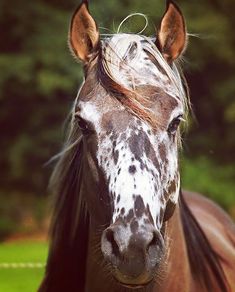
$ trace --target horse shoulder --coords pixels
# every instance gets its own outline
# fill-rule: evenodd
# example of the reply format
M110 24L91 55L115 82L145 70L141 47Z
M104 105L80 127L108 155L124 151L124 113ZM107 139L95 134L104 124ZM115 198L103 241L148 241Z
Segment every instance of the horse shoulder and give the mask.
M185 191L184 190L183 195L189 207L209 241L212 247L221 258L221 263L224 269L224 271L233 291L234 291L235 287L235 279L234 275L235 265L235 225L231 218L216 204L209 199L199 194Z

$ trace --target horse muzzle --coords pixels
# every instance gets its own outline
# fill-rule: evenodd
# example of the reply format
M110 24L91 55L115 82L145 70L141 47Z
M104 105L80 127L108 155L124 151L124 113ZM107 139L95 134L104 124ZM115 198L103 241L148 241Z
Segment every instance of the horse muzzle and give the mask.
M105 259L107 263L111 264L111 271L115 279L122 284L132 288L146 285L152 280L158 266L161 262L164 254L164 242L161 233L156 230L151 224L145 225L142 229L132 232L128 227L123 224L113 224L103 232L101 242L101 248Z

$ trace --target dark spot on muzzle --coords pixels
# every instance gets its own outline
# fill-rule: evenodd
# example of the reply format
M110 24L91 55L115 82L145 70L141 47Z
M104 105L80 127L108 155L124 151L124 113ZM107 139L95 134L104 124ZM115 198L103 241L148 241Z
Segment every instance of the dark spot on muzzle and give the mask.
M143 217L142 216L145 212L145 207L142 197L139 195L138 194L135 198L134 207L135 214L137 218Z

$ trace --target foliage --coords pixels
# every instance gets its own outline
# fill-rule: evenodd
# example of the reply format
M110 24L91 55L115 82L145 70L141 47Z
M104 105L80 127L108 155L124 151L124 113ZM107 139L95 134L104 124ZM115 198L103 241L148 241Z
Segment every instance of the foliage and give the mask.
M233 211L234 213L235 200L234 191L235 187L234 172L234 166L232 165L221 166L212 161L205 157L202 156L195 159L190 160L185 157L182 161L182 182L183 188L192 190L208 196L213 200L218 202L223 208L229 211L234 216Z
M70 18L79 1L45 0L32 1L22 0L14 1L0 0L0 33L1 37L0 56L0 127L1 131L0 160L1 171L0 182L0 196L3 197L12 192L20 193L23 199L25 193L40 196L45 194L50 171L50 167L44 167L44 163L60 149L63 136L60 128L76 95L78 86L82 79L82 68L74 61L69 52L66 39ZM189 38L189 45L183 61L191 92L193 107L197 120L192 125L185 141L187 146L186 155L191 158L204 154L217 164L224 165L234 159L235 134L233 134L235 121L235 84L234 80L235 62L234 54L235 48L234 19L235 2L231 0L219 1L206 0L190 1L183 0L179 3L186 17L189 32L200 36ZM156 0L149 0L147 6L145 1L135 0L111 0L107 1L97 0L91 2L90 9L100 27L101 33L115 32L121 20L130 13L137 12L145 13L151 20L146 33L150 35L155 33L155 27L164 11L164 1ZM208 192L205 187L206 183L213 185L216 197L223 205L223 196L218 194L216 187L219 180L229 181L225 167L224 175L215 180L210 177L200 190ZM127 23L127 30L137 32L143 28L143 20L137 17ZM200 160L196 160L192 165L188 164L192 173L194 167L200 169L201 163L210 170L214 162L208 164ZM9 229L13 228L12 221L0 222ZM198 187L186 177L187 186L191 188Z
M6 195L1 194L0 199L0 217L1 215L0 224L0 241L5 240L10 234L15 233L29 235L36 232L40 229L42 231L46 229L47 225L46 221L48 217L47 210L47 206L45 197L36 197L29 194L24 194L13 192L15 193L9 193Z

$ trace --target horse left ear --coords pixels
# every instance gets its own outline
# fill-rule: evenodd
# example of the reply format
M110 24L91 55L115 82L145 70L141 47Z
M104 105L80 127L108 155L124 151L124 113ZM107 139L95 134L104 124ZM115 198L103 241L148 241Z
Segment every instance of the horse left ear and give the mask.
M182 54L186 47L187 39L186 27L184 18L182 13L178 6L172 1L167 1L167 6L166 11L161 21L160 28L158 32L156 43L163 56L168 63L172 63L175 60Z
M77 57L84 63L90 62L89 61L92 53L98 49L99 39L99 34L97 26L95 21L90 14L88 8L88 1L83 0L81 4L75 12L72 18L69 34L69 43L71 50L75 55Z

